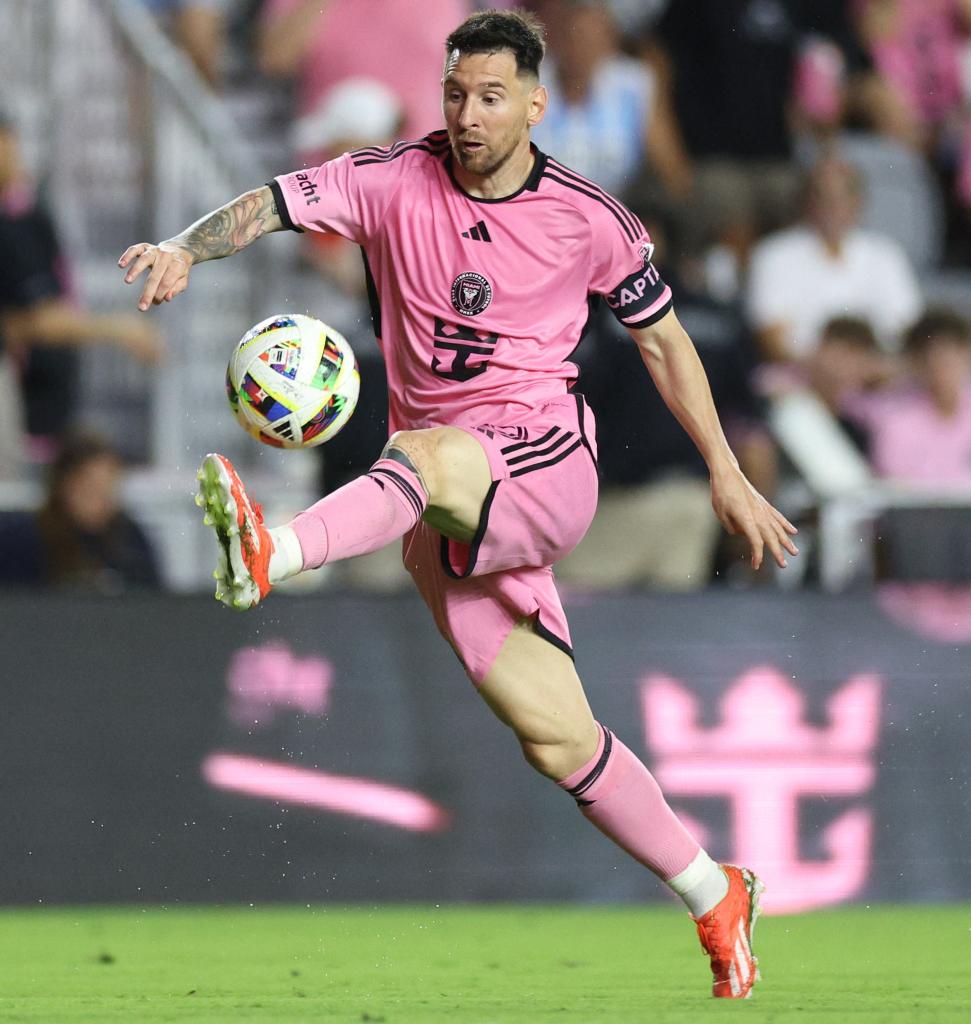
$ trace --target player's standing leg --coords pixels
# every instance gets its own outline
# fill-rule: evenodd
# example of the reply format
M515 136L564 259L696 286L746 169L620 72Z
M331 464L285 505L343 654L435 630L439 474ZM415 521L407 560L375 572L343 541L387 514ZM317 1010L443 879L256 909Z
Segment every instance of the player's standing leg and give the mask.
M584 814L605 834L660 877L682 897L697 922L700 938L711 959L714 996L734 998L748 996L757 977L757 962L751 952L751 931L758 913L759 882L747 870L715 864L686 831L666 803L656 782L636 756L593 718L571 658L524 623L510 633L482 681L479 690L497 715L515 731L529 763L573 794ZM220 455L207 456L200 471L200 498L220 543L217 597L237 607L249 607L263 598L275 582L316 565L376 549L403 535L422 518L453 539L467 543L475 532L491 479L488 461L480 444L465 433L448 427L396 434L370 472L323 499L288 526L268 531L258 506L251 503L231 463Z
M685 829L664 799L659 786L643 763L605 727L594 720L571 658L535 633L528 622L513 630L480 687L480 693L501 720L514 730L529 764L573 795L582 813L608 837L661 878L684 901L697 924L699 936L711 962L715 997L746 998L758 977L758 963L751 950L752 933L759 910L760 882L746 869L716 864Z

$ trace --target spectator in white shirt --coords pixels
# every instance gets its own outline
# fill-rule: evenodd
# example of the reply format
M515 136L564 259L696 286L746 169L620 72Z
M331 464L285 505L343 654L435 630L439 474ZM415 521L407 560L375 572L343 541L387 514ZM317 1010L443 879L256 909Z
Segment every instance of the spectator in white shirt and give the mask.
M747 307L765 359L777 363L802 363L811 355L825 323L835 317L861 317L872 323L881 347L889 353L898 350L900 333L920 314L922 302L915 274L903 249L890 238L857 227L862 203L862 182L854 167L832 155L826 155L811 169L806 188L804 221L795 227L767 236L754 248L750 268Z

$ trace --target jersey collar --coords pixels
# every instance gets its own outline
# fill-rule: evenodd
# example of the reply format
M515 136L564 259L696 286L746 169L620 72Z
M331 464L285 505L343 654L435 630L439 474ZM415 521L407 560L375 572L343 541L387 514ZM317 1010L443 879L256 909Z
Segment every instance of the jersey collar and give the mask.
M444 163L449 176L456 189L464 196L475 203L494 204L511 201L526 191L536 192L547 161L547 156L533 143L529 143L535 158L533 166L528 177L519 189L510 195L499 198L486 198L474 196L465 191L456 179L453 168L453 156L450 148L446 156Z

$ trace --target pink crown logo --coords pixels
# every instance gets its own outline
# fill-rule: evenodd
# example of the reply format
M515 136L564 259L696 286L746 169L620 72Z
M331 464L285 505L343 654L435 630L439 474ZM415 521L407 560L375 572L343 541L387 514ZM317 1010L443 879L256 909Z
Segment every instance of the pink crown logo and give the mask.
M642 682L641 693L645 735L660 785L670 797L723 798L731 805L732 861L754 868L767 882L766 908L774 913L796 912L849 900L863 889L869 872L873 826L873 811L862 803L840 813L820 834L825 860L807 860L800 850L800 804L813 799L866 797L876 777L874 755L879 733L881 680L865 673L853 677L827 700L828 726L818 727L805 721L805 697L781 671L762 665L749 670L722 696L720 724L709 728L699 725L699 701L684 685L664 675L651 675ZM703 824L682 814L702 843L708 834Z

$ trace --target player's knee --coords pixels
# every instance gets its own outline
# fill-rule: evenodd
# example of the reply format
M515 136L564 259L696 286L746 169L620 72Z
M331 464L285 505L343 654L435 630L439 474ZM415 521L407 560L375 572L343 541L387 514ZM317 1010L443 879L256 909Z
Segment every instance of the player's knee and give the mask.
M394 434L389 440L384 453L386 458L395 451L405 456L424 484L431 505L448 506L451 493L462 479L469 458L468 445L476 443L454 428L429 428L423 430L401 431Z
M418 475L422 482L429 500L433 498L438 486L437 474L435 470L434 447L426 436L430 432L426 430L406 430L394 433L389 439L382 453L382 458L388 458L401 462Z

